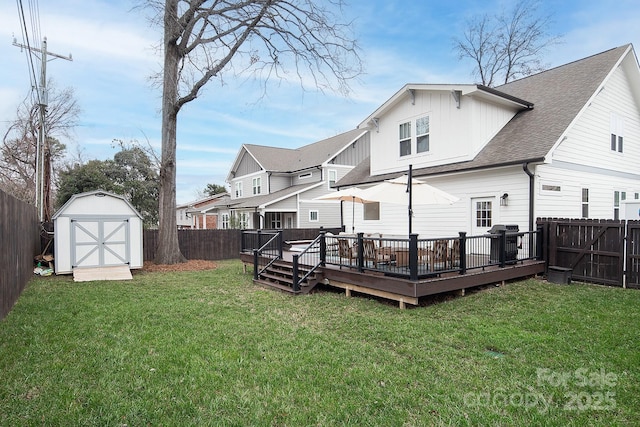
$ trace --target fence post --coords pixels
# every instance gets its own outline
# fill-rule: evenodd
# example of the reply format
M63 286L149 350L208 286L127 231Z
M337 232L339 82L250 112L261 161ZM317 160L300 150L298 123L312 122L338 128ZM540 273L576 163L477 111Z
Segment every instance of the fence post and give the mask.
M499 231L499 264L500 268L504 268L506 264L506 229L502 229L497 231Z
M254 280L257 280L258 278L258 263L259 265L258 258L259 258L258 249L254 249L253 251L253 255L254 273Z
M414 281L418 280L418 234L412 233L409 236L409 260L410 280Z
M292 256L293 260L292 279L293 282L292 285L292 288L294 292L298 292L300 288L299 287L299 271L298 262L299 256L300 255L296 254Z
M540 223L537 227L536 234L536 251L535 256L536 260L541 260L542 258L542 254L544 242L544 228Z
M322 230L321 232L320 230L320 264L324 267L326 264L326 231Z
M459 262L460 274L462 275L466 274L467 265L466 264L466 232L459 232L459 254L460 258Z
M358 234L357 232L357 255L358 271L362 273L364 270L364 262L363 241L363 237L364 233L363 232L359 232Z

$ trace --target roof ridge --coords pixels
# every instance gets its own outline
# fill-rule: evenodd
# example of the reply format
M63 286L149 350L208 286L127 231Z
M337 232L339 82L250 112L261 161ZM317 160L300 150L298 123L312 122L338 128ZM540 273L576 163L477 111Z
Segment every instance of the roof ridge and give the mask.
M595 57L606 54L619 49L624 48L626 49L633 44L627 42L627 44L608 49L604 51L582 58L552 67L539 72L534 74L529 75L492 88L498 90L503 87L508 86L513 83L520 82L524 80L536 77L541 75L570 65L589 60Z

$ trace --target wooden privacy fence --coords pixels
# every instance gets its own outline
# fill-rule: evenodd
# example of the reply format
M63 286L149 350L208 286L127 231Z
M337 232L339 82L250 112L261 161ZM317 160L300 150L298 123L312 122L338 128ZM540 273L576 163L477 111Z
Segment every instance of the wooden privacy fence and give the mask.
M623 286L640 288L640 221L576 219L539 218L537 222L543 230L543 237L545 244L543 250L543 257L547 262L547 266L557 266L571 269L572 278L576 280L616 286Z
M228 259L238 259L241 251L242 230L200 230L182 229L177 231L181 253L188 259L219 260ZM143 254L145 262L155 259L158 241L158 230L143 230ZM307 229L283 229L283 236L285 241L304 240L311 240L317 237L321 229L316 227ZM323 229L327 231L338 232L342 229ZM272 230L262 230L267 232Z
M23 202L11 196L0 190L0 320L5 317L18 299L26 284L33 275L34 261L34 256L38 254L40 250L39 223L35 206Z

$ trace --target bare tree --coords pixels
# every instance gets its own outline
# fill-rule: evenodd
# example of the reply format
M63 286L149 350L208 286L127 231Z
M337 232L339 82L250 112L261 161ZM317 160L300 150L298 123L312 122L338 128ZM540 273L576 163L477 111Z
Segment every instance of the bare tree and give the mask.
M196 99L205 85L213 78L221 78L223 73L254 76L265 84L272 78L284 79L291 70L303 85L309 79L316 88L348 94L350 81L358 76L362 70L356 42L350 35L350 24L342 22L343 0L326 0L322 2L311 0L168 0L148 3L158 11L164 30L163 45L164 53L162 111L162 141L160 179L159 243L155 263L171 264L185 261L178 247L176 216L176 138L178 113L185 104Z
M475 63L474 75L478 77L483 85L491 87L505 83L544 70L545 66L541 60L541 55L545 49L555 44L559 41L560 36L551 36L548 32L552 17L540 15L538 11L538 3L525 0L520 0L510 12L495 16L484 15L468 21L463 37L454 39L454 45L460 59L469 58Z
M18 198L30 203L35 203L36 150L38 138L38 131L40 123L39 106L37 102L27 101L18 108L16 118L4 135L0 149L0 185L4 190ZM49 219L51 215L51 185L55 180L59 164L62 160L66 147L60 140L71 136L73 130L77 124L80 109L75 99L73 90L69 88L61 91L56 91L54 85L49 81L49 101L46 113L45 123L47 136L43 152L45 163L45 198L44 203L45 219Z

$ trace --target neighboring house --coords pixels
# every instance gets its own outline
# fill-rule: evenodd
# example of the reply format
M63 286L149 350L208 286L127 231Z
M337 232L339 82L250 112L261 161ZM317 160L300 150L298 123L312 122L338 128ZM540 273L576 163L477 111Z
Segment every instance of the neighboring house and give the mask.
M358 126L371 132L371 153L369 158L338 182L339 187L364 186L401 175L412 165L414 176L460 198L458 202L448 206L420 206L418 200L414 200L413 232L425 237L452 236L461 230L473 235L483 234L495 224L515 224L522 232L535 227L535 217L616 218L620 215L620 203L626 199L638 199L640 194L640 72L633 46L625 45L494 88L477 85L446 85L408 84L377 109ZM395 205L369 206L356 205L356 231L401 234L407 233L407 207Z
M279 148L248 144L242 146L233 164L227 180L231 187L231 201L229 209L230 220L236 228L271 229L294 228L341 227L341 207L339 203L312 200L333 190L335 183L365 159L369 154L369 130L355 129L324 140L295 149Z
M187 229L211 229L228 228L223 226L223 222L221 217L226 211L230 198L229 193L220 193L198 200L177 206L177 210L176 215L178 228ZM225 212L218 212L222 208Z

